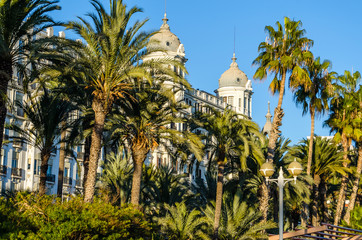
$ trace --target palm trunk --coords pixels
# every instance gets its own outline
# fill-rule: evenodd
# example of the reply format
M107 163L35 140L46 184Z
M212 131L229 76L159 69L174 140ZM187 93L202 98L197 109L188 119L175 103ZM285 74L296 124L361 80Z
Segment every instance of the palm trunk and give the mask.
M91 140L92 138L90 150L89 167L85 184L84 195L84 202L92 202L94 196L96 179L98 164L100 156L101 148L102 137L106 116L106 111L101 101L95 99L92 104L92 108L94 112L95 116L95 122L92 131Z
M269 193L268 188L265 181L263 181L261 185L261 189L260 198L261 196L259 203L260 201L260 210L262 214L262 221L265 222L267 221L268 206L269 200Z
M91 144L91 136L89 136L85 138L84 149L83 166L84 171L83 176L83 189L85 189L85 183L88 175L89 163L90 150Z
M322 222L329 222L328 206L327 203L327 185L324 180L322 180L320 185L321 201Z
M0 149L2 148L3 138L4 126L6 117L7 109L6 110L7 94L8 83L12 78L13 72L12 68L11 59L7 59L1 58L0 61Z
M40 174L39 191L39 195L41 196L45 194L46 192L46 182L48 166L48 162L50 157L50 151L46 150L42 150L41 153L41 163Z
M314 134L315 116L315 110L314 108L310 106L311 122L311 130L309 142L308 160L307 167L307 175L310 176L311 172L312 159L313 153Z
M312 224L314 227L319 226L319 218L318 211L319 207L318 205L319 199L320 197L319 192L320 176L316 175L314 177L313 191L312 208Z
M362 168L362 142L358 144L358 160L357 167L355 175L355 179L352 190L352 193L350 198L350 202L346 211L346 213L344 217L344 221L346 221L349 225L350 223L350 214L351 212L354 208L358 191Z
M143 164L147 156L148 150L144 148L140 145L143 145L142 144L138 145L132 146L132 155L134 166L134 170L132 178L131 202L131 204L135 206L136 207L138 207L140 200L141 187L142 177L142 172Z
M218 231L220 224L221 213L222 207L223 184L224 172L224 161L219 161L218 164L218 176L217 180L216 199L215 211L214 228L214 235L213 239L215 240L218 239ZM222 156L218 159L224 159L224 157Z
M282 78L281 82L279 95L277 108L275 108L273 121L272 123L272 127L269 138L267 161L272 163L274 159L275 150L276 146L277 139L278 139L281 132L279 129L282 124L282 119L284 115L282 107L283 98L285 90L286 71L283 70Z
M63 129L61 133L61 141L59 153L59 167L58 180L57 197L61 198L62 197L63 187L64 169L65 155L65 149L66 145L65 140L65 134L66 134L65 130ZM62 122L61 124L64 129L65 124L65 122Z
M342 212L344 207L345 197L345 192L347 185L348 181L348 177L347 176L343 176L338 197L336 210L334 222L334 225L338 225L342 216ZM342 134L344 153L344 161L343 166L347 168L348 167L348 163L346 162L348 158L348 145L346 137Z

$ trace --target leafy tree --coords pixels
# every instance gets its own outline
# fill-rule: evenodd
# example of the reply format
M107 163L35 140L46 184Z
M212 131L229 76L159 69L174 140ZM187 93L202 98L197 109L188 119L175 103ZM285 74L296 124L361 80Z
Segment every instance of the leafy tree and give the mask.
M19 61L27 56L27 53L37 41L34 37L36 35L45 29L56 24L48 14L54 10L61 9L55 4L59 1L48 0L50 1L40 0L2 0L0 3L0 149L2 146L4 125L6 116L6 98L8 83L13 78L13 68L18 65Z
M262 141L264 140L263 136L260 132L258 127L254 122L243 119L230 109L226 109L222 112L212 109L211 110L211 114L207 113L196 113L195 118L195 122L202 128L207 131L207 143L205 147L206 149L212 156L209 161L213 161L217 167L217 177L216 198L214 226L214 238L217 238L220 224L224 178L224 168L227 163L237 162L241 170L245 171L247 168L247 159L249 155L254 157L254 159L260 163L263 158L261 151L255 140L257 138Z
M44 88L42 96L34 96L23 104L19 102L17 103L24 111L27 120L31 125L25 129L16 125L9 126L9 128L20 134L20 137L13 137L14 141L24 141L40 150L41 158L39 193L41 195L45 194L46 190L46 181L48 166L48 162L51 156L51 153L55 151L59 142L59 137L62 130L64 131L70 127L72 123L68 118L69 114L74 108L70 102L60 99L57 95L49 92ZM64 122L61 127L59 125Z

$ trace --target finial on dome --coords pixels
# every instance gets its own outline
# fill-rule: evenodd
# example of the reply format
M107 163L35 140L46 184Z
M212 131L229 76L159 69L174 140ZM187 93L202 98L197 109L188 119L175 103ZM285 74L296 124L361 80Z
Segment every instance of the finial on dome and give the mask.
M232 61L235 62L236 62L237 58L235 56L235 51L233 54Z

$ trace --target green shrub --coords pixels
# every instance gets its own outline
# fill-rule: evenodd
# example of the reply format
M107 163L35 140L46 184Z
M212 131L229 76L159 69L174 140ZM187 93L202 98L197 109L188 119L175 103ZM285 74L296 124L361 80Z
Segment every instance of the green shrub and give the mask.
M38 197L31 194L25 195L20 193L15 200L0 200L0 209L1 213L0 228L0 237L4 239L106 239L152 239L152 227L141 212L129 206L120 208L104 202L99 199L95 199L93 203L84 203L81 198L74 198L68 202L61 203L56 199L49 196Z

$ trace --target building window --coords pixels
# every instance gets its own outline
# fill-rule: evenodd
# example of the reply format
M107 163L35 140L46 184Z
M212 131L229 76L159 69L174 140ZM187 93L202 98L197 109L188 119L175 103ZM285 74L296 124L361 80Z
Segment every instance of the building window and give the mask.
M223 102L227 102L227 97L224 97L222 98Z
M233 96L229 96L228 99L228 103L229 105L233 105L234 97Z
M239 102L238 106L239 112L241 110L242 104L242 100L243 99L239 98Z
M18 92L16 92L15 103L17 107L16 108L16 115L21 116L19 117L23 117L24 116L23 107L22 109L23 99L23 94L22 94Z

